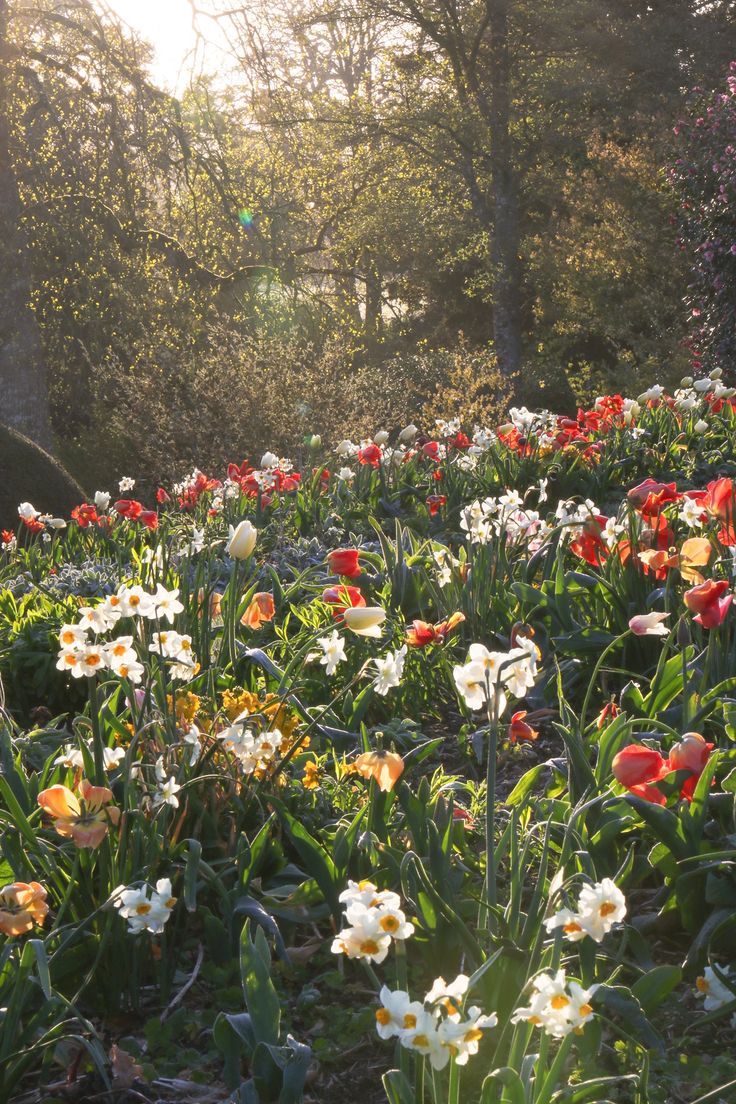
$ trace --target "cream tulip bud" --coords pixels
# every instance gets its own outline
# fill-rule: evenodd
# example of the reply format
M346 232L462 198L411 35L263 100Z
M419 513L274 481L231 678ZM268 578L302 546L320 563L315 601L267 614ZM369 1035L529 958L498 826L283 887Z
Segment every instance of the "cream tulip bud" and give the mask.
M238 524L236 528L230 527L230 536L226 550L229 555L235 559L243 560L247 559L253 554L258 538L258 531L249 520L245 519Z
M381 626L386 617L386 611L380 607L353 607L344 610L343 615L345 626L357 635L379 638L382 633Z
M279 466L279 458L272 452L268 451L261 457L261 469L273 469Z
M419 432L418 428L415 424L411 423L402 430L399 435L399 441L404 444L409 444L413 442Z
M379 446L383 446L388 441L389 437L389 433L385 430L381 430L374 435L373 440L374 443Z
M111 497L110 492L96 491L94 497L94 504L99 511L105 512L109 506Z

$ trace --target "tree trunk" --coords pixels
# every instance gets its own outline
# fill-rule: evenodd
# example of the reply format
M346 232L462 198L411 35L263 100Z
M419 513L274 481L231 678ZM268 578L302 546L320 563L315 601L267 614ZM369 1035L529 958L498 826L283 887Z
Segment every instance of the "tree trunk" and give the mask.
M486 0L490 37L489 121L491 132L491 167L493 198L493 224L490 253L493 296L493 321L494 343L500 369L505 376L513 376L521 370L522 333L520 296L521 288L520 234L518 182L514 161L511 131L511 70L508 37L508 0Z
M7 45L8 0L0 0L0 420L31 438L47 450L52 446L46 369L38 326L31 305L31 269L28 245L21 221L21 206L17 183L10 158L10 140L8 112L11 82Z

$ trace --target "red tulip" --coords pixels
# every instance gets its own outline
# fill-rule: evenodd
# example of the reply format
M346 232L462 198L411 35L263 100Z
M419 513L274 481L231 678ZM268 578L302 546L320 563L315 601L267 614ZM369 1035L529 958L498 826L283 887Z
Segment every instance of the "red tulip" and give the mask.
M130 520L134 520L138 519L143 509L142 504L135 500L128 500L122 499L114 502L114 509L119 515Z
M596 726L599 731L603 729L607 724L618 716L621 711L619 706L614 702L611 701L606 704L596 718Z
M570 544L571 551L593 566L598 566L604 563L608 557L608 547L600 535L608 520L605 516L597 516L594 518L590 518L583 524L581 532Z
M434 494L427 496L426 503L429 509L429 513L431 517L436 516L440 509L440 507L446 504L447 500L445 495Z
M81 528L86 528L100 520L95 506L87 503L83 503L75 507L71 512L72 519L76 520L78 524Z
M659 752L641 745L634 744L626 747L613 758L612 769L615 778L632 793L651 802L662 805L667 801L665 797L654 783L665 777L671 770L669 762L663 758Z
M378 467L380 463L382 455L380 447L375 444L369 444L364 448L360 449L357 454L358 461L363 465L370 465L374 467Z
M665 484L649 478L628 492L627 497L633 506L645 517L650 517L660 513L663 507L669 503L681 500L683 495L677 491L675 483Z
M445 621L433 624L420 620L414 620L406 633L406 644L415 647L425 647L431 644L442 644L448 635L461 623L465 620L465 616L460 612L455 612Z
M688 590L683 596L686 607L695 614L694 620L699 623L705 628L710 629L721 625L727 614L733 599L732 593L725 594L729 585L727 580L715 580L711 579Z
M508 738L510 743L513 744L520 740L536 740L538 737L538 732L529 725L524 719L527 715L527 710L522 710L513 714L508 729Z
M334 607L333 612L334 617L340 617L346 608L366 607L366 601L359 588L343 584L325 589L322 594L322 601Z
M729 478L721 478L709 483L701 500L703 507L711 514L725 520L733 516L734 508L733 481Z
M355 549L339 549L328 553L327 560L331 572L335 574L347 577L358 577L361 573L361 568L359 562L359 551Z

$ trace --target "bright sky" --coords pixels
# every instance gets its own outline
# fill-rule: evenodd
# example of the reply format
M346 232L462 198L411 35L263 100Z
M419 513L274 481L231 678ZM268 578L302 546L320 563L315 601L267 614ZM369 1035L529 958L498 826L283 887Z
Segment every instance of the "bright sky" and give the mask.
M152 73L157 82L165 85L172 90L178 90L185 80L191 59L187 63L187 56L195 47L196 37L192 24L192 13L188 0L106 0L110 8L155 48L156 56L152 68Z

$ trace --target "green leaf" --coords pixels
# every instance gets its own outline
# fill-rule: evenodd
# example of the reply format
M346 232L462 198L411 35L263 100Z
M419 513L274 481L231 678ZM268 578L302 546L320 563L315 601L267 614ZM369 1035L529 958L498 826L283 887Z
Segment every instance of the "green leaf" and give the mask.
M510 1104L526 1104L526 1097L524 1086L518 1073L509 1067L501 1067L491 1072L483 1081L481 1093L481 1104L495 1104L500 1099L496 1090L499 1085L504 1087L504 1096Z
M279 1041L281 1009L279 999L270 977L270 954L264 931L259 926L254 942L250 937L250 920L246 920L241 934L240 945L240 970L246 1005L252 1024L256 1041L276 1045Z
M509 795L505 798L505 804L511 806L521 805L533 790L537 781L547 768L545 764L541 763L536 765L526 772L517 783Z
M663 1040L649 1021L641 1005L633 992L622 986L600 985L596 993L596 1001L602 1000L607 1010L621 1019L630 1033L649 1048L663 1052L665 1048Z
M280 800L270 797L271 804L275 807L284 826L308 873L314 878L335 916L339 917L342 911L339 900L338 875L335 864L327 851L307 830L304 825L290 814Z
M647 1015L650 1016L669 994L682 981L682 970L679 966L671 965L661 965L649 971L639 979L632 987L632 992Z
M615 635L601 629L587 627L553 637L552 642L559 652L570 654L598 654L615 639Z
M389 1104L415 1104L415 1095L412 1087L405 1075L399 1070L391 1070L384 1074L382 1080L384 1088Z
M200 842L194 839L185 840L187 855L184 877L184 899L186 907L189 912L196 912L197 902L197 892L199 865L202 853L202 847Z

